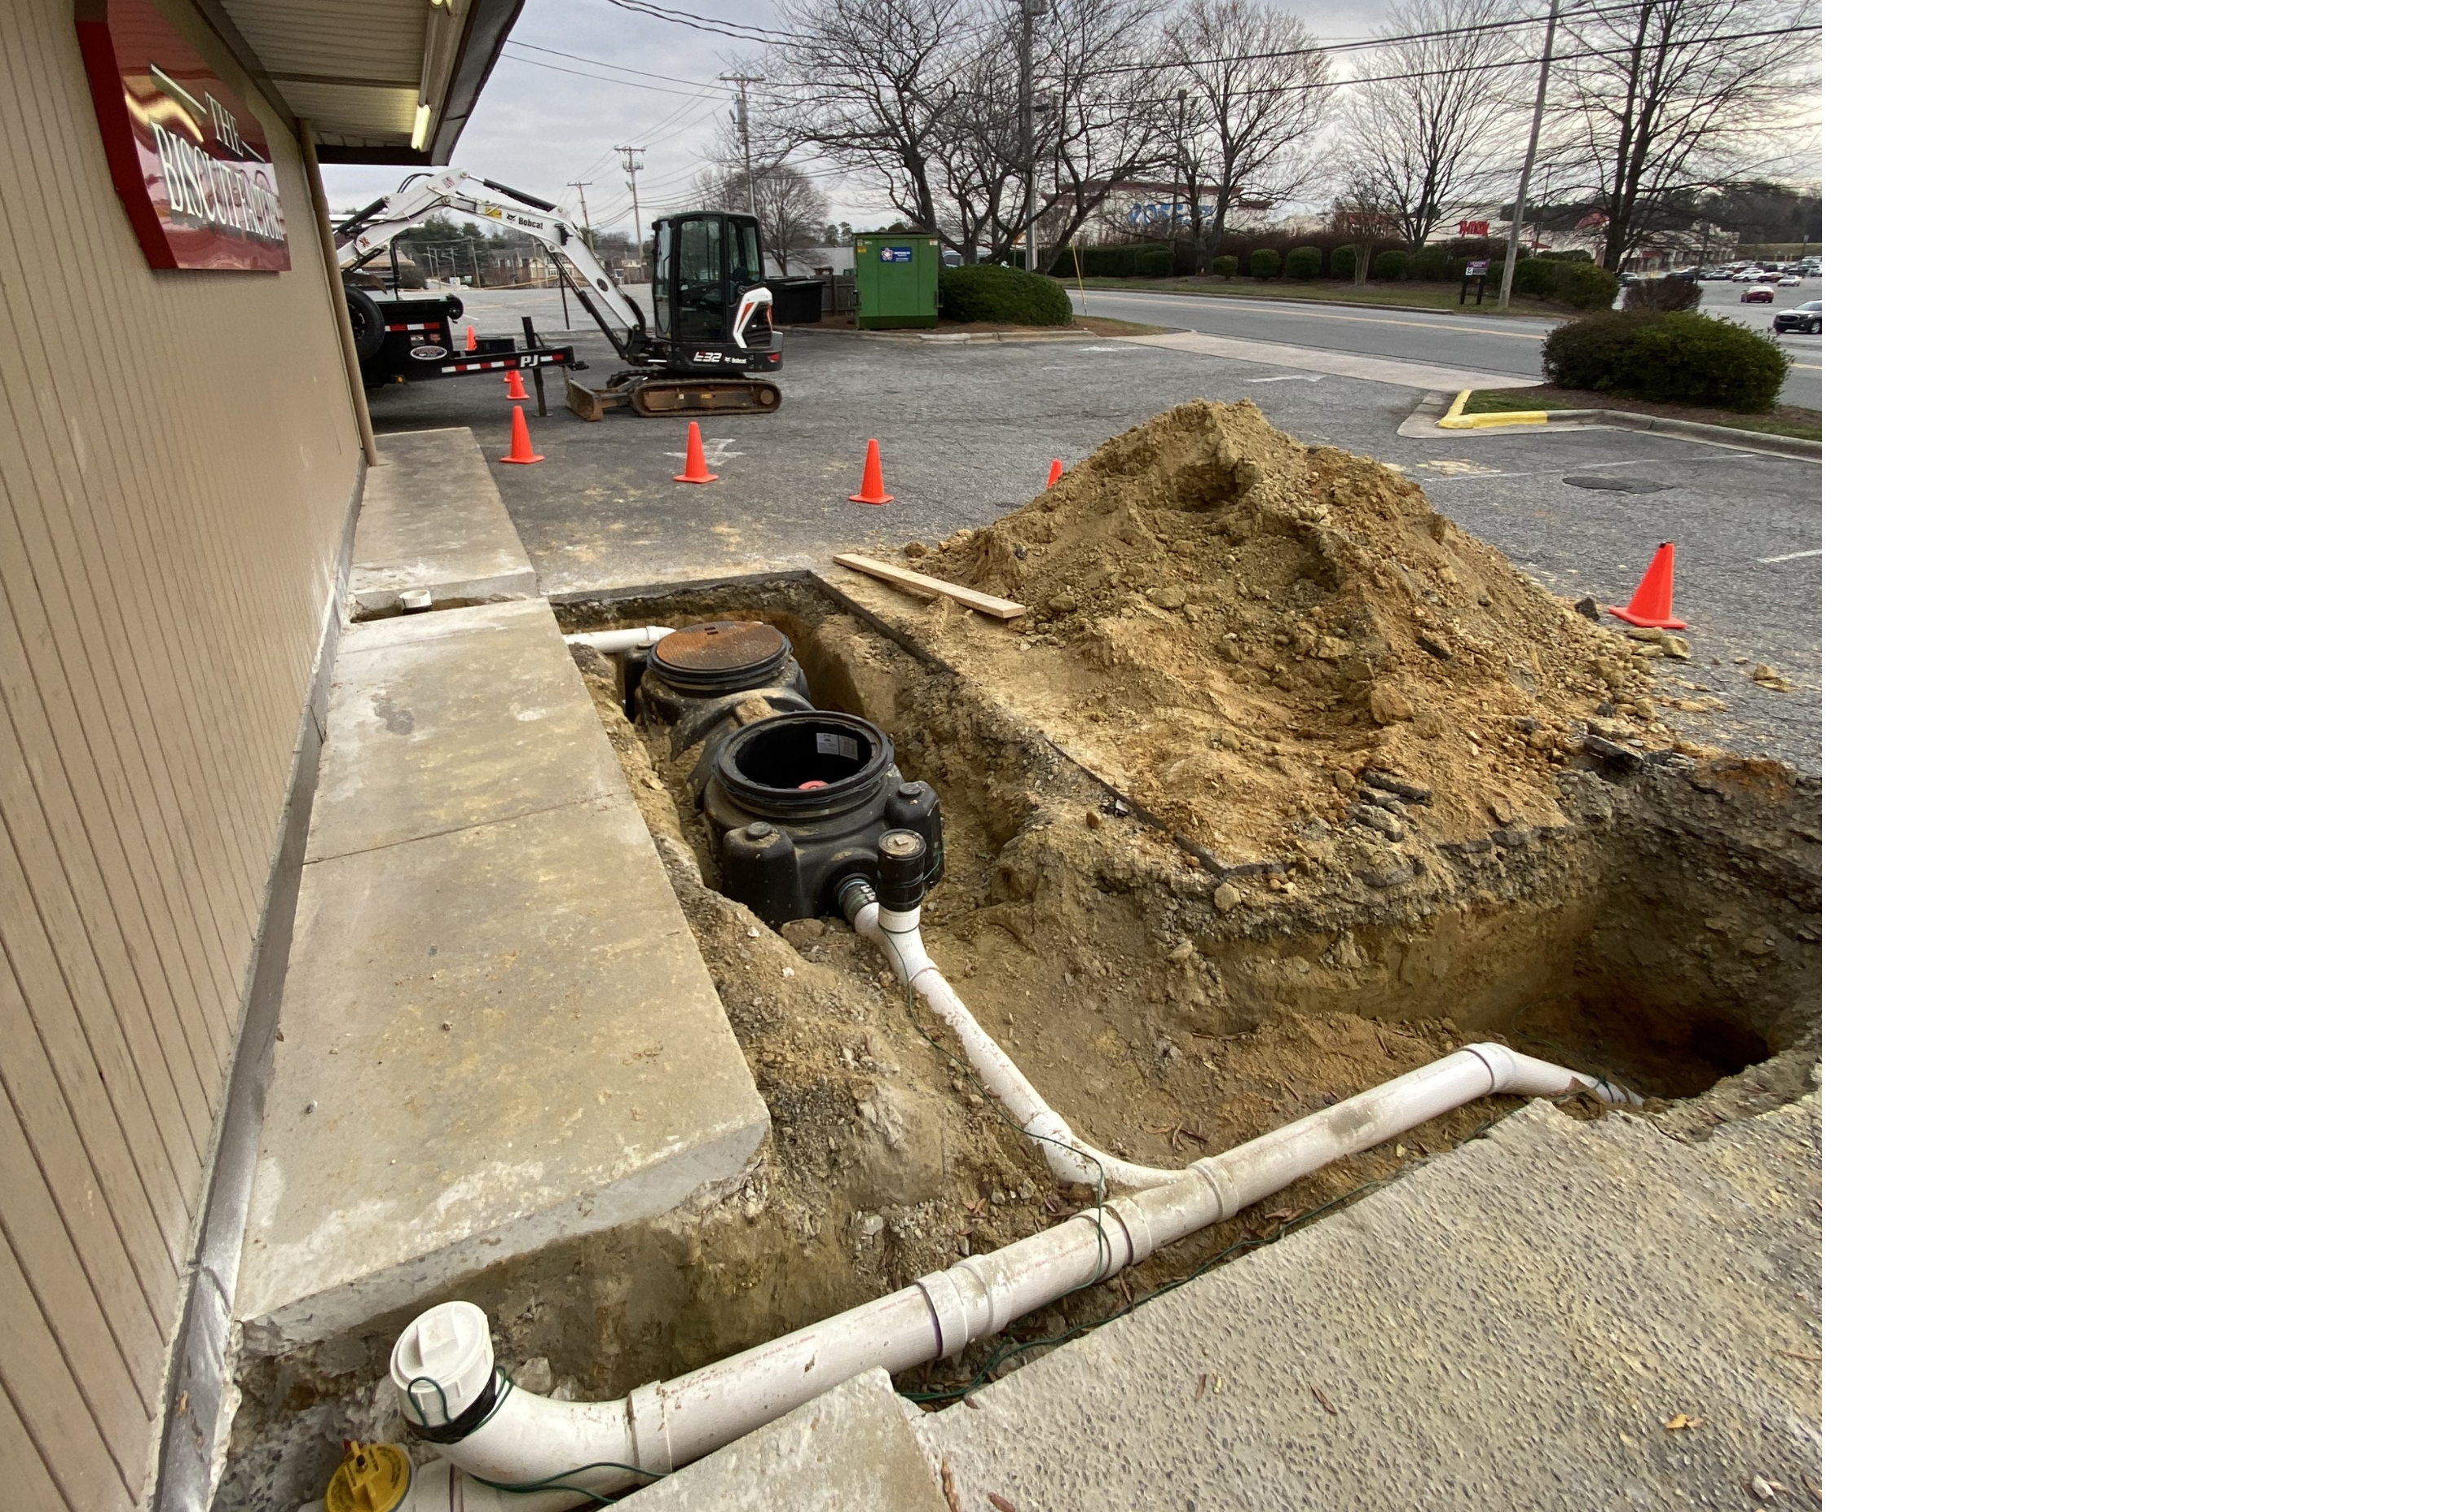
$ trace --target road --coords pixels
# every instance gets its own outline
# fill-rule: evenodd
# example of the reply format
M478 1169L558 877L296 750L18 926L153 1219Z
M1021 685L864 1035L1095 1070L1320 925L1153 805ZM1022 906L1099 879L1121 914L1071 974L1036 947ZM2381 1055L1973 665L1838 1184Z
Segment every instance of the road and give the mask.
M1248 297L1215 297L1110 290L1071 291L1072 304L1089 315L1194 330L1211 335L1541 378L1541 346L1558 320L1533 317L1486 317L1408 309L1388 310ZM1820 282L1810 280L1799 288L1779 290L1773 306L1739 303L1745 286L1720 282L1704 285L1703 311L1768 332L1774 310L1822 298ZM1822 338L1793 335L1779 338L1796 364L1781 391L1781 403L1821 408Z

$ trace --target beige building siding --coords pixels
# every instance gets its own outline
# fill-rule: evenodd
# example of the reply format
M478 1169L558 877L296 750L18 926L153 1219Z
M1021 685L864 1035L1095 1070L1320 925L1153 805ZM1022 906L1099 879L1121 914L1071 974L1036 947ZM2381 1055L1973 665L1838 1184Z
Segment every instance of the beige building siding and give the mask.
M152 272L129 230L101 148L68 0L0 0L0 1501L12 1507L126 1507L152 1482L161 1399L261 913L361 456L316 222L292 123L251 92L281 177L294 267L282 274ZM176 12L192 44L235 84L244 75L191 13Z

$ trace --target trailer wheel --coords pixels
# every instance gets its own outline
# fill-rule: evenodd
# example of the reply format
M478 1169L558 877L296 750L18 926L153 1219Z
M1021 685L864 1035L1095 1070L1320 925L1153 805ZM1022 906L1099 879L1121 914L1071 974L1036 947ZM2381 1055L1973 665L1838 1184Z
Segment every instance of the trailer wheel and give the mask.
M363 363L373 360L383 346L385 334L383 315L376 301L364 290L347 287L344 292L351 321L353 341L358 359Z

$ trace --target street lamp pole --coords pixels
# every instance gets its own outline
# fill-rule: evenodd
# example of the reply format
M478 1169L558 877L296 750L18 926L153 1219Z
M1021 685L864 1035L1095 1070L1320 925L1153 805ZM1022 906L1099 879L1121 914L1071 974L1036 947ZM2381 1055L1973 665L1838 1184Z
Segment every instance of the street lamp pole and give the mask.
M1501 281L1499 308L1503 312L1510 307L1521 233L1541 127L1553 55L1553 41L1559 14L1559 0L1551 0L1533 112L1510 225L1509 243Z

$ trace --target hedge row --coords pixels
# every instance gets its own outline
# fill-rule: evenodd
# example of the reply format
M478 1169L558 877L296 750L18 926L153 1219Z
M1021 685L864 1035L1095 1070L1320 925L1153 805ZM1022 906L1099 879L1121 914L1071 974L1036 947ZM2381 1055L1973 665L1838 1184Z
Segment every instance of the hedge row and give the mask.
M1243 251L1230 246L1210 260L1206 271L1221 277L1239 276L1244 269L1251 278L1352 281L1360 251L1356 243L1324 249L1305 243L1283 248L1256 246ZM1518 261L1516 291L1530 297L1554 300L1580 309L1606 308L1616 297L1617 279L1595 266L1588 250L1541 252ZM1503 256L1484 244L1459 242L1415 249L1389 247L1375 252L1370 272L1372 279L1460 283L1473 255L1487 259L1486 287L1493 291L1502 283ZM1184 257L1178 247L1163 244L1111 244L1061 250L1051 271L1065 279L1082 272L1089 277L1172 277Z

